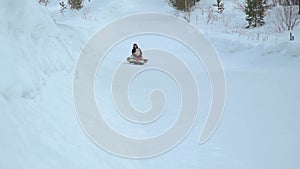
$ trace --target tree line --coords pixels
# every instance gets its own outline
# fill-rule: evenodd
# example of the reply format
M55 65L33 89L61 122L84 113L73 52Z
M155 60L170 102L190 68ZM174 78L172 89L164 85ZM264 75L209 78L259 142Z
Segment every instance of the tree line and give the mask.
M261 26L265 24L264 18L267 10L273 7L280 6L278 9L276 9L278 17L279 23L284 23L288 30L293 30L296 25L300 23L300 0L245 0L245 2L240 4L239 5L245 13L245 18L248 23L247 28L257 27ZM200 0L169 0L168 2L170 6L172 6L175 10L183 12L187 21L190 21L191 13L197 6ZM68 8L72 10L80 10L83 6L83 0L63 0L59 2L60 8L62 15ZM216 0L215 6L217 7L217 12L221 14L225 8L222 0ZM40 4L48 5L50 0L38 0ZM91 0L85 0L89 2Z
M265 24L264 18L267 10L273 7L280 6L280 7L276 9L279 22L284 23L287 30L293 30L296 25L300 23L300 0L268 0L271 2L267 2L267 0L245 0L245 3L239 4L245 14L245 18L248 23L247 28L257 27L261 26ZM197 4L201 0L169 0L169 4L177 10L184 12L186 16L190 16L191 11L195 9ZM217 6L218 13L221 13L225 9L222 0L216 0L215 6Z

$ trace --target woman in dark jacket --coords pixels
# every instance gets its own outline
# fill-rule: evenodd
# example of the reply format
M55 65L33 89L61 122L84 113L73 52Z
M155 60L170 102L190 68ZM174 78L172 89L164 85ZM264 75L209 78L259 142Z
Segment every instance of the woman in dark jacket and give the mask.
M133 44L132 55L136 57L142 57L142 53L141 48L140 50L137 44Z

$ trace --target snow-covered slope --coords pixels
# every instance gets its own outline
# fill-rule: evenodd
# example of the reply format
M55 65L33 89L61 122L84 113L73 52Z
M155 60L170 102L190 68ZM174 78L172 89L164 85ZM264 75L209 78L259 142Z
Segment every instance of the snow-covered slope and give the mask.
M73 30L69 28L57 26L47 11L34 1L27 1L19 0L15 1L3 0L1 3L0 18L1 26L0 30L1 38L0 44L1 48L1 85L0 89L2 97L9 98L14 96L33 97L34 93L40 86L43 78L48 74L52 72L62 70L68 67L70 68L70 64L74 59L74 55L77 51L72 48L79 48L77 37L75 41L72 36Z
M192 23L201 28L212 42L219 54L225 70L227 85L227 100L223 119L215 134L209 141L201 145L197 143L200 132L206 117L210 97L208 77L200 61L198 62L192 54L183 58L195 75L200 86L201 98L205 98L201 103L200 114L191 132L181 144L167 153L157 157L143 160L134 160L117 157L99 148L88 138L79 125L74 108L72 92L73 69L80 50L90 36L101 27L122 16L140 12L163 12L171 14L175 13L163 0L109 0L93 1L80 11L67 11L64 16L59 14L57 1L51 1L47 8L40 6L36 1L26 0L1 0L0 5L0 107L0 151L0 169L32 169L49 168L84 169L101 168L105 169L116 168L141 168L150 169L154 168L195 169L201 168L248 169L268 169L299 168L300 146L300 122L300 94L298 89L300 83L299 28L294 31L296 41L288 42L288 33L272 35L260 33L262 38L249 38L251 32L243 33L232 32L234 27L243 27L239 16L229 23L236 24L225 28L220 27L220 22L206 24L207 8L210 2L202 0L204 14L194 12L192 16ZM158 48L171 51L179 55L192 52L179 43L165 37L145 35L126 39L110 52L99 69L96 81L96 99L106 105L103 110L109 110L102 115L113 128L127 135L147 137L159 133L170 125L176 117L173 111L178 107L176 85L173 79L157 72L151 71L137 78L130 91L133 104L142 110L149 106L145 102L149 85L156 85L166 91L170 98L165 114L160 121L147 127L141 127L131 124L116 113L109 90L112 74L128 52L114 57L118 49L130 51L132 41L139 42L141 49ZM233 9L226 13L229 18L241 12ZM150 82L152 77L155 83L146 85L145 81ZM232 9L227 5L225 11Z

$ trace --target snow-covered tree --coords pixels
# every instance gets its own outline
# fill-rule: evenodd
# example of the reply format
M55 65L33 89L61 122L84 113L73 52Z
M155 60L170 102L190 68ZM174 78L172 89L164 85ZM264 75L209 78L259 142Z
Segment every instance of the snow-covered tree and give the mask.
M49 3L49 0L39 0L37 1L41 4L44 4L46 7Z
M224 7L224 2L223 4L222 0L217 0L217 5L219 14L220 13L222 13L225 8Z
M61 1L60 3L59 1L60 9L61 14L64 14L65 10L66 12L67 7L66 3L63 1Z
M265 23L264 20L265 13L266 9L264 5L265 3L265 1L263 0L246 0L245 12L246 16L246 20L248 21L248 25L247 28L261 26Z
M196 2L198 2L201 0L172 0L168 1L170 2L169 4L177 10L179 11L183 11L185 14L185 18L189 23L190 19L190 15L194 8L195 8Z
M190 11L191 11L194 6L195 6L196 2L198 2L201 0L170 0L170 4L176 9L180 11L185 11L183 12Z
M82 8L83 6L83 0L68 0L68 4L69 4L71 9L75 9L78 10Z
M277 13L277 20L282 23L284 23L285 26L287 30L293 30L300 22L300 17L298 14L298 10L299 10L297 5L291 0L285 0L285 2L282 6L278 6L276 9Z

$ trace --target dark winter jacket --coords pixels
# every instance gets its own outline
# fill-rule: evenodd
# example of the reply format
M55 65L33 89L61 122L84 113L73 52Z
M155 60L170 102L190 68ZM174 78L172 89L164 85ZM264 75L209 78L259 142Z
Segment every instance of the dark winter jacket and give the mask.
M132 54L134 54L136 52L136 48L133 48L132 50Z
M132 48L131 53L132 54L134 54L136 50L136 48Z

